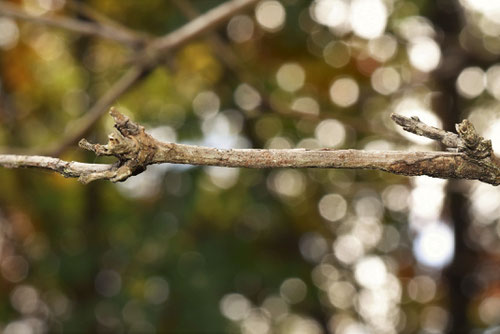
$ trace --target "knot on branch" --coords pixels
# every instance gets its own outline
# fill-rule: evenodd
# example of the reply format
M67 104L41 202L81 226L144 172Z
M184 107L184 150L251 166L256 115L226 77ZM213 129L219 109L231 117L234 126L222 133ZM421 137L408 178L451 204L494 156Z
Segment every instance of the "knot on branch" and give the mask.
M98 172L80 175L79 180L83 183L88 183L95 180L102 179L108 179L114 182L124 181L131 176L138 174L145 170L147 165L151 164L157 149L156 140L145 132L144 127L137 124L132 121L126 116L117 111L115 108L111 108L109 112L115 123L114 127L115 131L108 136L108 143L104 145L98 144L91 144L86 139L82 139L79 143L80 147L93 152L98 156L115 156L118 160L110 171Z
M486 140L482 137L478 135L473 125L469 120L465 119L460 123L456 125L456 129L462 142L458 147L459 151L465 152L468 155L478 159L483 159L491 156L493 151L492 150L492 145L491 140Z

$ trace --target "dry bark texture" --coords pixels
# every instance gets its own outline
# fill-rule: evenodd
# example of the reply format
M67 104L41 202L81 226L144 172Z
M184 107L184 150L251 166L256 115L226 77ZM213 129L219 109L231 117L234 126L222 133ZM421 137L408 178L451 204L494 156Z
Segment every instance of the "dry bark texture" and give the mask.
M48 169L59 173L66 177L78 177L82 184L101 179L115 182L122 181L145 170L151 164L167 163L230 167L259 168L326 168L371 169L409 176L425 175L441 178L474 179L495 185L500 184L500 167L493 154L490 141L479 136L470 122L466 120L457 125L457 135L425 124L415 117L409 118L400 115L392 114L392 119L407 131L439 141L451 151L421 152L343 150L327 149L221 149L164 142L158 141L147 133L143 126L135 123L112 107L110 113L115 122L115 131L110 135L107 145L92 144L84 139L79 142L80 147L92 151L97 155L115 156L118 160L115 164L88 164L76 162L69 162L54 158L39 156L0 155L0 165L9 168L30 167Z

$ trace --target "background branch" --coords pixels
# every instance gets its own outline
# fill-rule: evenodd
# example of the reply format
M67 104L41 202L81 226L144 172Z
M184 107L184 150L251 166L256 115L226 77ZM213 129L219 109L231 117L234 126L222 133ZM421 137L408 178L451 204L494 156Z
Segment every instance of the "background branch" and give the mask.
M148 34L131 29L117 21L112 19L91 7L84 2L76 0L67 1L67 6L77 12L84 17L93 21L103 26L107 26L107 29L118 31L120 33L125 35L129 35L132 39L136 39L139 41L145 41L151 38Z
M151 43L151 48L155 51L159 53L167 51L175 47L178 47L203 33L210 31L237 13L252 5L256 4L259 0L233 0L222 4L212 9L181 27L173 32L166 35L155 40Z
M3 15L40 24L56 27L71 31L85 35L93 35L108 39L131 46L136 46L144 43L144 39L136 34L131 33L121 29L112 28L111 26L92 23L61 16L35 16L27 13L17 6L4 1L0 3L0 14Z

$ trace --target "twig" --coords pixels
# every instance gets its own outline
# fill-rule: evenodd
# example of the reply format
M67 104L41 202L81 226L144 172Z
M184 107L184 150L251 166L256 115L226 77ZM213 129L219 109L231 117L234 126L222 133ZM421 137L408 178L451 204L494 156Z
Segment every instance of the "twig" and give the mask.
M445 146L451 148L458 148L462 142L458 135L426 124L420 121L418 117L414 116L409 118L398 114L392 114L391 117L392 120L399 125L406 131L413 133L417 135L427 137L431 139L439 141Z
M27 155L16 155L7 154L3 155L0 155L0 165L7 168L35 168L51 170L61 174L66 177L70 177L75 178L85 174L103 172L111 170L114 165L102 164L94 164L75 162L69 162L55 158L45 156Z
M317 149L313 150L301 149L268 150L264 149L221 149L172 143L160 142L145 132L144 128L112 108L109 112L115 121L115 131L110 135L107 145L92 144L83 139L79 142L81 147L94 152L99 156L103 155L114 156L118 159L117 163L110 165L101 165L67 162L48 157L32 156L0 155L0 166L13 168L26 167L35 167L53 170L67 177L78 177L81 182L86 183L96 180L103 179L115 182L122 181L145 170L148 165L166 163L212 166L254 168L328 168L373 169L407 176L426 175L442 178L475 179L495 185L500 184L500 166L492 159L493 153L490 148L489 155L479 154L476 150L482 150L481 144L476 144L476 149L470 147L471 137L475 143L487 142L476 134L468 120L459 124L459 135L449 144L453 147L456 143L459 150L462 145L468 146L463 151L451 152L414 152ZM400 116L391 116L400 124L412 124L411 131L439 140L451 135L447 132L428 126L414 118L410 119Z
M110 27L81 21L66 17L58 16L37 16L29 15L17 6L4 2L0 2L0 14L6 16L13 17L19 19L31 21L37 23L56 27L79 33L85 35L95 35L134 47L144 43L144 39L140 38L136 35L129 34L122 30L115 29Z
M153 52L156 52L161 58L161 53L180 46L198 36L202 33L207 32L216 27L238 12L254 4L260 0L231 0L212 9L176 30L168 34L153 41L150 46Z

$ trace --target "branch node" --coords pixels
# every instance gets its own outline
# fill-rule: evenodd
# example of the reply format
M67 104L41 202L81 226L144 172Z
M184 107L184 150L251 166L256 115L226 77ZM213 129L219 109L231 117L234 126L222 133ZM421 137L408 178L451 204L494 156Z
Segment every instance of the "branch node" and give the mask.
M104 145L98 144L91 144L85 139L80 140L79 145L80 147L93 152L99 156L115 156L119 160L115 166L109 171L92 173L80 176L79 180L83 183L88 183L98 179L107 179L113 182L118 182L126 180L130 176L135 175L145 170L147 166L153 162L153 158L157 150L158 143L155 139L145 132L144 127L137 124L121 113L115 108L111 108L109 112L115 123L115 131L108 136L108 143Z
M469 120L465 119L460 123L456 125L456 129L459 136L463 143L458 147L459 151L466 153L468 155L477 159L483 159L491 156L493 152L491 140L486 140L482 137L478 135L473 125Z

